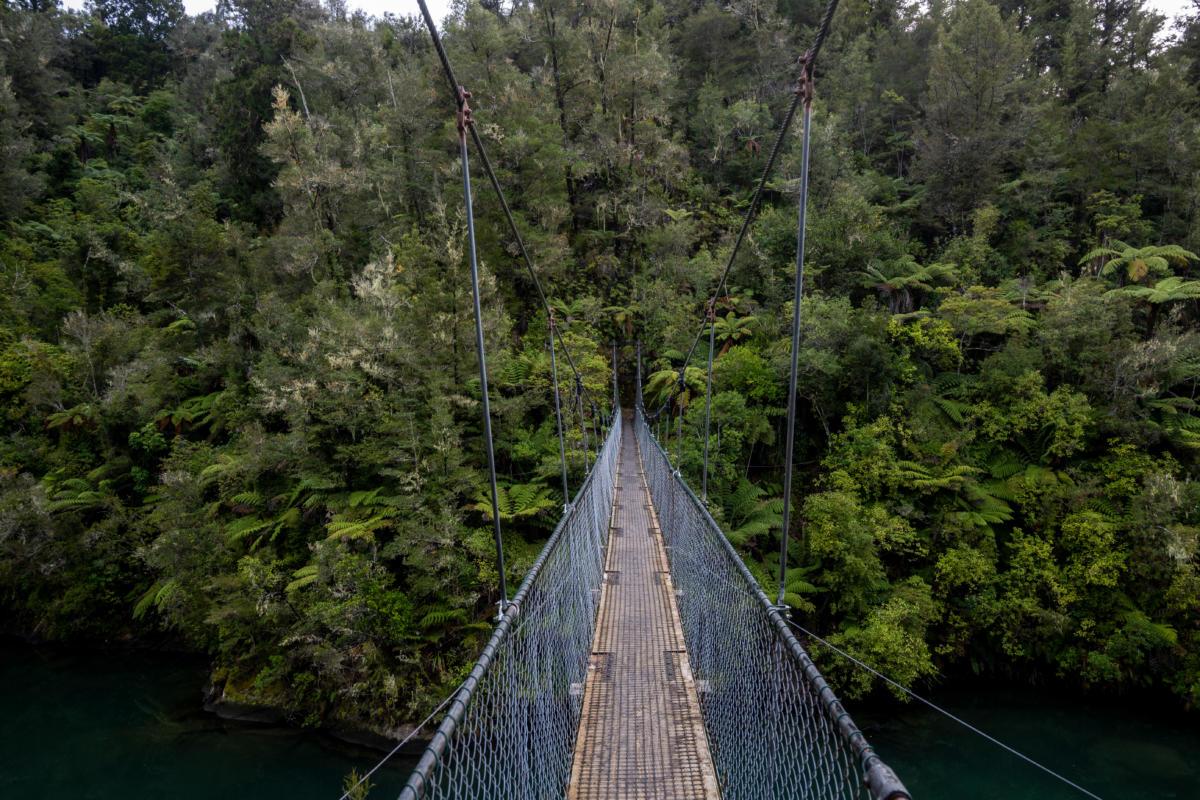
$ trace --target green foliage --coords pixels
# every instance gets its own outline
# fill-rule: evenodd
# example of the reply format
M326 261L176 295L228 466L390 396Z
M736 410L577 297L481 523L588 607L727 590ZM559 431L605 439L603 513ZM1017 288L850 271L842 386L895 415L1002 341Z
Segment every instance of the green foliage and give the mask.
M1150 278L1162 278L1170 275L1172 265L1186 266L1200 257L1178 245L1157 245L1137 248L1115 239L1111 245L1094 249L1082 257L1081 264L1096 261L1102 262L1099 271L1102 276L1117 276L1135 284Z
M551 491L547 486L539 484L515 484L510 486L498 485L496 501L501 520L507 522L511 522L528 517L537 517L549 509L558 508L560 504L551 495ZM470 508L481 513L490 521L494 519L492 501L489 488L478 492L476 496L477 500Z
M230 698L276 705L300 725L350 720L391 726L418 716L459 679L487 636L498 591L457 160L428 37L414 18L369 20L295 0L236 0L193 19L173 0L103 0L83 14L38 2L0 5L0 538L0 605L12 629L45 637L120 640L151 634L212 655L213 683ZM843 15L822 56L822 90L814 108L811 194L798 363L796 469L785 598L809 626L906 683L971 674L1071 681L1104 691L1146 688L1200 704L1200 307L1195 270L1200 244L1200 138L1195 19L1173 40L1134 5L1073 4L1069 14L1013 14L985 0L883 6ZM760 76L788 75L814 21L806 5L586 4L540 0L496 13L476 4L457 5L443 29L452 60L477 99L475 117L572 357L557 349L571 489L581 485L597 412L607 413L613 338L626 402L640 340L646 404L653 410L672 398L670 448L696 487L708 444L708 504L769 591L778 572L800 140L790 136L716 308L712 416L704 441L707 335L682 365L765 157L782 100ZM503 537L514 579L531 564L563 505L545 315L490 191L479 181L475 202ZM840 689L855 696L879 688L842 662L823 660Z
M367 777L358 775L357 770L353 770L345 776L343 782L343 788L345 797L349 800L367 800L373 785Z

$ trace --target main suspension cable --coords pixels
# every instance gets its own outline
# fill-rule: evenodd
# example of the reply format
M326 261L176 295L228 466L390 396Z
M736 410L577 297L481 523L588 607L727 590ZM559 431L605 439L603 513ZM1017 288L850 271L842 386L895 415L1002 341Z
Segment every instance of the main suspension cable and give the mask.
M794 95L786 113L743 219L733 246L712 296L707 303L714 305L719 299L750 226L755 216L766 188L766 184L790 129L797 111L804 100L802 92L798 90ZM801 74L798 79L803 83L812 73L817 56L829 34L833 18L840 0L828 0L813 43L801 59ZM705 304L705 319L700 326L680 366L679 379L673 386L662 406L664 407L674 398L675 392L682 389L685 377L685 370L705 332L709 305ZM662 407L654 415L661 413Z
M517 245L524 264L542 305L548 314L553 313L548 299L514 218L512 212L473 119L468 119L467 128L487 176L496 194L510 231ZM429 9L425 0L418 0L424 21L428 29L455 102L461 110L463 103L459 84ZM560 329L556 326L554 332L562 348L568 364L577 381L582 382L582 376ZM584 392L592 399L590 391L584 385Z

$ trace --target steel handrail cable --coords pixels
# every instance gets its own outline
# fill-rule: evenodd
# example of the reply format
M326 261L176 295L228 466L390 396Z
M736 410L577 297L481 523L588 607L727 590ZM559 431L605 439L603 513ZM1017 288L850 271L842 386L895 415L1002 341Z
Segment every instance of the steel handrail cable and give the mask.
M640 444L650 445L643 450L643 463L648 476L656 473L655 459L660 459L666 474L664 490L681 493L685 504L693 509L700 525L710 531L714 545L720 556L742 579L757 604L766 614L775 634L791 658L795 659L805 678L821 701L823 712L841 734L842 738L856 753L863 767L868 786L877 800L907 800L911 796L893 771L878 755L854 722L803 646L788 628L790 620L782 607L773 604L708 509L678 472L671 467L668 453L649 429L642 406L635 407L634 425ZM682 550L677 547L669 547L668 552L674 574ZM657 483L650 477L650 493L654 502L662 503ZM664 531L664 536L670 539L670 531ZM705 575L711 576L711 571L704 569Z
M429 787L433 771L444 755L485 677L495 660L499 658L505 641L511 638L527 619L523 607L542 571L569 532L571 524L586 513L583 502L594 485L605 481L611 490L611 480L601 475L600 469L592 469L577 491L573 501L559 520L553 532L527 573L512 600L505 608L494 631L467 678L452 697L452 704L413 771L400 795L401 800L417 800L424 796ZM605 448L614 452L619 445L622 426L621 416L616 416L607 434Z

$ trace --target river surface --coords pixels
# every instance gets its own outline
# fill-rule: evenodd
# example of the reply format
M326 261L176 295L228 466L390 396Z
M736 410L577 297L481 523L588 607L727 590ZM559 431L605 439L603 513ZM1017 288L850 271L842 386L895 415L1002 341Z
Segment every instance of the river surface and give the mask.
M1200 715L1155 711L1142 704L1076 696L1058 691L1005 689L984 690L948 690L930 695L940 706L1106 800L1200 800ZM882 757L891 764L917 799L968 798L972 800L1079 800L1087 797L936 712L914 702L903 706L851 711Z
M201 709L206 670L202 660L171 655L122 651L81 653L31 647L0 640L0 798L19 800L302 800L338 800L344 776L354 769L365 772L381 755L318 734L223 720ZM377 774L370 798L396 798L414 761L407 758Z
M31 800L215 800L337 800L345 774L370 767L380 755L317 734L221 720L201 710L201 690L206 674L202 660L152 653L82 653L32 647L0 640L0 798ZM1200 724L1195 717L1155 714L1146 709L1063 696L1048 691L1025 692L1009 689L987 692L943 691L935 698L957 714L1075 780L1107 800L1200 798ZM918 800L1067 800L1084 797L932 711L913 704L897 708L851 709L881 755L898 771ZM378 774L370 798L396 798L414 760L406 757Z

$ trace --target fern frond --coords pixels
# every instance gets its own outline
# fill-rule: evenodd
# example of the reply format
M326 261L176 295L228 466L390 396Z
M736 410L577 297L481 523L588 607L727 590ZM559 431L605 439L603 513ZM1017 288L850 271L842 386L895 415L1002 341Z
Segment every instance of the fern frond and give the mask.
M442 608L432 610L425 614L418 623L418 627L424 630L436 627L441 627L450 624L465 624L468 620L466 609L456 608L452 609Z
M294 593L298 590L314 583L319 579L319 567L313 564L309 564L294 571L293 576L294 580L288 583L285 590L288 594Z

